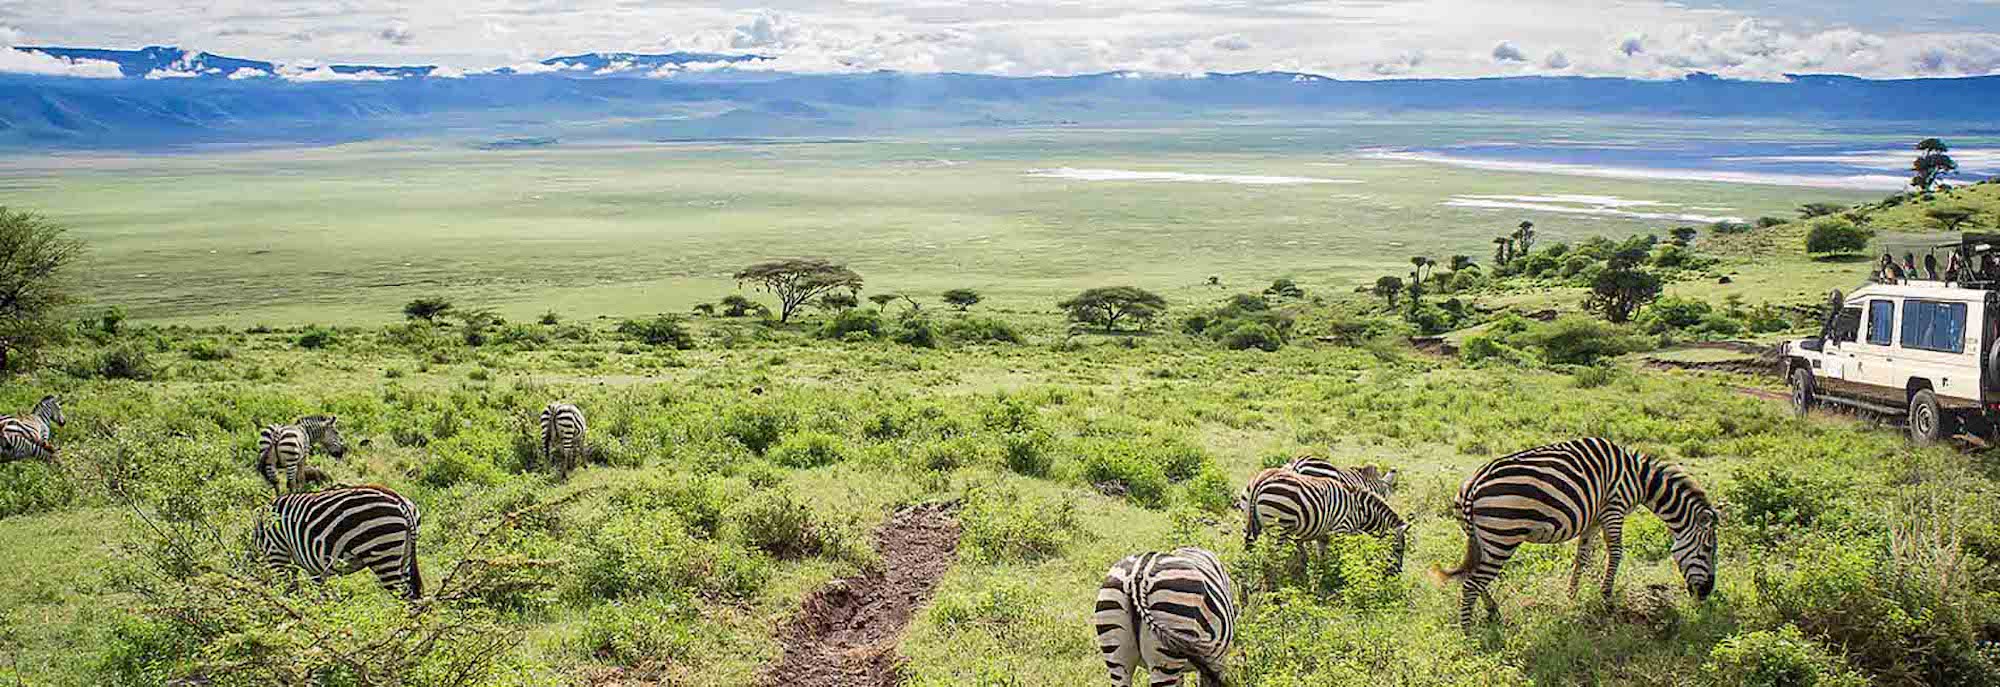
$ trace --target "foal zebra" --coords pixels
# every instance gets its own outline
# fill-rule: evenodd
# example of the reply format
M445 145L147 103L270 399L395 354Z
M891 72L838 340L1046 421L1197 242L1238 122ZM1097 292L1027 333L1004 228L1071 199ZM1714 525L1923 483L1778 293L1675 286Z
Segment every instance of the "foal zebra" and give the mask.
M564 403L549 403L541 414L540 421L544 454L556 468L560 477L566 477L569 471L575 468L584 451L586 424L583 412L576 405Z
M58 450L52 443L54 427L66 425L57 395L47 395L42 398L28 414L16 417L0 417L0 459L11 460L34 458L53 459Z
M344 456L346 447L337 427L337 415L314 415L300 418L296 423L288 425L269 425L261 431L258 446L258 469L261 476L280 494L301 491L308 476L325 474L304 465L314 443L323 446L335 459ZM280 483L281 474L285 479L282 487Z
M253 533L253 545L275 571L295 566L319 580L368 568L385 588L401 588L406 598L416 600L423 592L416 551L420 514L414 502L382 486L363 486L281 495L272 502L270 518L259 520Z
M1191 666L1200 674L1203 687L1221 687L1227 684L1221 675L1222 661L1229 648L1238 614L1235 598L1235 587L1216 554L1200 548L1179 548L1170 553L1148 552L1127 557L1111 567L1097 594L1092 622L1112 680L1117 687L1130 687L1134 670L1142 665L1148 668L1152 687L1168 687L1181 684L1183 673Z
M1272 468L1261 472L1251 481L1246 509L1248 521L1245 532L1245 548L1253 544L1268 524L1295 540L1302 563L1306 541L1317 541L1323 553L1330 535L1363 533L1392 537L1392 570L1402 570L1409 524L1389 506L1384 498L1368 488L1354 487L1335 479L1310 475L1287 468Z
M1521 543L1554 544L1578 538L1578 550L1568 585L1573 597L1600 531L1609 553L1601 590L1609 604L1622 554L1622 526L1628 511L1643 505L1666 523L1672 535L1671 554L1693 597L1704 601L1714 588L1719 513L1704 492L1683 469L1622 448L1602 438L1586 438L1526 450L1491 461L1466 480L1454 501L1454 510L1468 536L1465 558L1457 569L1431 571L1440 582L1461 578L1464 584L1459 611L1461 627L1469 631L1475 596L1483 599L1490 620L1498 620L1498 607L1488 589Z

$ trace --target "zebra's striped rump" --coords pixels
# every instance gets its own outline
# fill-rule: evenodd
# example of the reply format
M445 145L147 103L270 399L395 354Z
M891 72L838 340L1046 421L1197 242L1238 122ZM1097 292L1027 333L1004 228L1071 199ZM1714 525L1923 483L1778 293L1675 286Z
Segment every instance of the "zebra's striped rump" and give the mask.
M1219 559L1210 551L1189 547L1166 553L1148 552L1127 557L1112 566L1097 593L1092 622L1113 683L1119 687L1129 687L1136 667L1147 667L1151 686L1179 685L1189 666L1201 674L1203 687L1227 685L1221 674L1222 661L1230 646L1238 613L1234 585Z
M53 460L58 451L53 442L53 428L65 425L66 421L61 410L59 398L54 395L48 395L39 400L32 410L27 414L16 417L0 417L0 459L11 460L35 458Z
M268 519L258 521L252 540L267 564L278 570L297 568L319 580L368 568L385 587L402 590L407 599L420 598L423 585L415 552L421 516L415 503L383 486L364 486L278 496L273 502Z
M587 428L583 412L576 405L565 403L549 403L540 416L543 451L557 469L559 474L565 476L576 467L585 450L584 444Z
M1704 492L1683 469L1624 449L1605 439L1588 438L1533 448L1491 461L1466 480L1454 501L1454 510L1468 536L1466 555L1457 570L1433 572L1440 580L1463 579L1460 622L1469 629L1474 598L1483 596L1490 616L1497 616L1497 606L1487 590L1516 549L1523 543L1552 544L1577 539L1578 551L1569 586L1573 595L1597 539L1602 536L1608 555L1601 593L1610 602L1622 553L1623 520L1633 508L1644 506L1660 517L1672 534L1672 553L1693 597L1703 601L1714 588L1719 513Z

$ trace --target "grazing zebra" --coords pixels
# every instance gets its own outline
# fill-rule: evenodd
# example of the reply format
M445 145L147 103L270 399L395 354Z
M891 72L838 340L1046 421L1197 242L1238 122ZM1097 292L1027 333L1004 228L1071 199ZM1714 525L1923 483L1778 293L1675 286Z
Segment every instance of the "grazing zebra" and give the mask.
M1409 524L1389 506L1385 499L1370 489L1353 487L1334 479L1309 475L1286 468L1272 468L1260 472L1251 482L1247 506L1246 548L1254 543L1268 524L1295 540L1302 565L1306 541L1317 541L1323 553L1330 535L1365 533L1392 538L1392 570L1401 571L1407 544Z
M1338 467L1326 460L1310 456L1301 456L1286 464L1286 468L1302 474L1332 479L1352 487L1369 491L1384 499L1388 499L1398 473L1393 469L1383 472L1378 466L1368 465Z
M1644 505L1664 521L1672 533L1671 553L1693 597L1704 601L1714 588L1719 513L1704 492L1683 469L1625 449L1601 438L1586 438L1526 450L1492 461L1469 477L1454 500L1454 508L1468 537L1465 556L1457 570L1432 570L1439 582L1463 579L1459 624L1469 631L1475 595L1483 600L1491 620L1498 620L1498 607L1488 589L1521 543L1555 544L1578 538L1578 551L1568 586L1573 597L1600 531L1609 553L1601 591L1609 604L1622 554L1622 525L1629 510Z
M261 431L258 446L258 469L263 478L280 494L302 491L309 471L319 476L325 475L304 466L314 444L322 446L335 458L343 457L347 449L337 427L337 415L315 415L300 418L296 423L288 425L269 425ZM280 476L286 478L281 488Z
M1238 614L1233 583L1215 553L1200 548L1179 548L1170 553L1148 552L1127 557L1111 567L1097 593L1092 621L1112 680L1117 687L1129 687L1135 667L1147 666L1152 687L1177 686L1190 664L1200 674L1203 687L1221 687L1227 684L1221 675L1222 661L1230 646Z
M34 458L52 460L58 450L53 444L53 428L65 425L66 421L62 412L58 395L47 395L42 398L28 414L16 417L0 417L0 459L11 460Z
M569 471L575 468L584 451L586 424L583 412L576 405L564 403L549 403L541 414L540 421L544 454L557 469L560 477L566 477Z
M279 496L272 502L270 518L259 520L252 536L255 548L275 571L295 566L319 580L369 568L384 587L402 589L406 598L417 599L423 592L416 551L420 519L418 507L408 499L382 486L361 486Z

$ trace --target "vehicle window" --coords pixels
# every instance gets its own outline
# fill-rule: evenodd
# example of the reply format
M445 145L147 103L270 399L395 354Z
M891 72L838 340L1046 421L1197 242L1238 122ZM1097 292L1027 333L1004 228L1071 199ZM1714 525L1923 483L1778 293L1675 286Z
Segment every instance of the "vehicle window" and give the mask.
M1912 299L1905 301L1900 339L1902 347L1914 349L1958 353L1964 352L1964 331L1968 306L1964 303L1951 303Z
M1890 345L1893 339L1895 311L1894 301L1880 300L1871 300L1869 304L1868 343L1876 345Z
M1862 311L1857 307L1844 307L1835 323L1832 335L1833 340L1839 342L1853 342L1858 340Z

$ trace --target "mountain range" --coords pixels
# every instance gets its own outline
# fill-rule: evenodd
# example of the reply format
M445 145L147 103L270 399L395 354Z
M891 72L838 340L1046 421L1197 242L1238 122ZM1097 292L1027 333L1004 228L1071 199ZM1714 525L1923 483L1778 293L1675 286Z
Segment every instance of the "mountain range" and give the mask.
M153 149L216 144L315 144L398 136L670 138L682 139L864 134L931 128L1002 127L1062 123L1117 124L1249 113L1307 120L1330 112L1467 111L1524 113L1551 112L1707 117L1764 117L1842 121L1969 121L2000 101L2000 77L1884 81L1842 76L1798 75L1781 82L1734 81L1703 74L1663 81L1578 77L1521 77L1442 80L1344 80L1283 71L1184 76L1121 72L1065 76L1013 77L971 74L883 72L799 75L769 70L761 55L693 53L647 54L608 52L553 57L531 64L469 74L432 66L290 65L161 47L126 50L54 47L17 47L63 59L115 62L123 78L100 79L0 73L0 147L18 150L78 148Z

